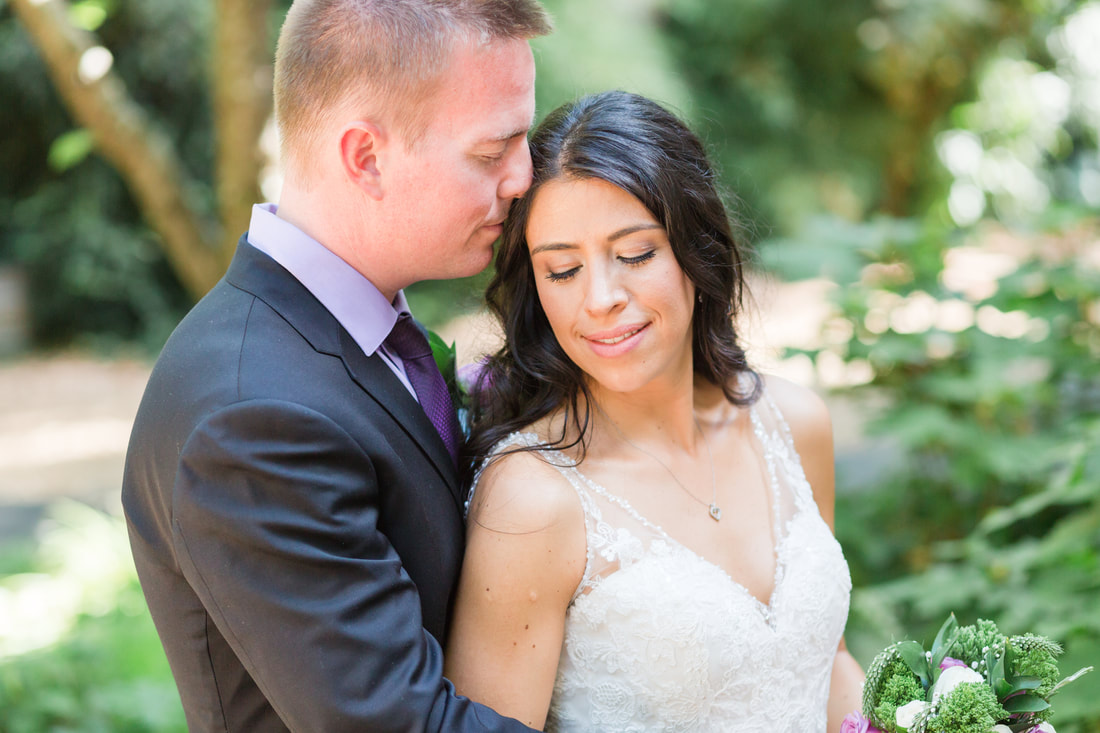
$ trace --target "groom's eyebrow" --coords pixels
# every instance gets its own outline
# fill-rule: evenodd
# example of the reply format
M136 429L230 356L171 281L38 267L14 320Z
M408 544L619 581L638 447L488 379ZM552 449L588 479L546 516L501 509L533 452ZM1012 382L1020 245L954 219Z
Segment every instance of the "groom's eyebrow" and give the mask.
M527 125L521 128L516 128L512 131L499 136L492 139L493 142L507 141L519 137L526 137L529 133L534 124L534 113L527 124Z
M511 140L522 136L526 136L530 129L530 124L526 127L522 128L518 128L512 131L490 138L487 142L502 142Z

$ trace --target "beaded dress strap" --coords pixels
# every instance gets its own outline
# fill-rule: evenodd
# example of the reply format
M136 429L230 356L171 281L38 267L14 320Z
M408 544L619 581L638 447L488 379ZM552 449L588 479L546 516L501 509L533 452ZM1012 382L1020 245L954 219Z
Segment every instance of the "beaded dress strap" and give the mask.
M767 450L780 460L792 475L791 489L796 502L801 506L814 503L812 492L802 466L789 425L774 400L769 390L765 389L762 393L762 401L766 404L768 413L775 426L773 433L778 440L773 439L769 441Z
M496 444L476 471L465 505L465 512L467 516L474 493L484 471L493 458L512 447L522 447L541 454L546 459L545 463L554 468L565 478L578 496L585 518L586 562L582 578L571 599L576 599L590 583L594 557L594 549L589 524L600 524L603 520L598 507L592 498L572 476L578 474L575 462L559 450L539 447L544 443L536 433L516 431L512 433Z

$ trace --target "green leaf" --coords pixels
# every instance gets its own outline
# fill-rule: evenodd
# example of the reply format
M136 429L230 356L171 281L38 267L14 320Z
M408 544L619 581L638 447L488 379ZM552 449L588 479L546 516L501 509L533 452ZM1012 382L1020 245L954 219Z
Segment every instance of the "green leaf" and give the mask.
M81 0L72 4L69 8L69 19L76 26L89 32L95 32L105 21L110 13L104 3L97 0Z
M1033 676L1019 676L1006 681L1011 687L1011 692L1017 692L1027 690L1037 690L1042 683L1041 678Z
M1031 712L1040 712L1049 708L1051 704L1036 695L1025 694L1008 699L1002 703L1003 708L1010 713Z
M48 154L48 161L51 168L58 172L63 172L74 167L83 161L95 147L94 138L89 130L81 128L66 132L54 140L50 147Z
M1048 693L1048 697L1053 695L1066 685L1076 680L1085 674L1086 674L1094 670L1093 666L1089 666L1081 669L1056 684L1052 690Z
M997 657L995 648L991 647L986 651L986 659L987 679L995 691L1006 678L1005 672L1004 655Z
M1040 678L1032 676L1021 676L1016 678L998 680L994 687L994 691L997 696L999 701L1003 701L1008 698L1020 692L1038 689L1042 682Z
M450 387L453 383L455 378L456 360L456 348L453 342L449 344L443 340L443 338L433 331L428 330L428 338L434 361Z
M917 641L904 641L897 644L896 647L901 658L915 675L919 678L926 689L931 685L932 678L931 669L923 648Z
M954 643L958 633L958 622L953 612L941 627L933 643L931 651L932 652L931 667L933 671L938 670L943 660L947 655Z

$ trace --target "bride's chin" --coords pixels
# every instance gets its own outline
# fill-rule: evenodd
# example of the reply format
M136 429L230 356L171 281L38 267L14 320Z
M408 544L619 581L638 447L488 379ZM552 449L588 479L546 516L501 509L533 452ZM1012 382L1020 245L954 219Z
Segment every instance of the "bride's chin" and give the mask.
M603 379L589 374L587 375L586 384L594 397L598 400L600 394L627 394L637 391L645 385L639 384L637 380L631 379L620 373L618 374L605 374Z

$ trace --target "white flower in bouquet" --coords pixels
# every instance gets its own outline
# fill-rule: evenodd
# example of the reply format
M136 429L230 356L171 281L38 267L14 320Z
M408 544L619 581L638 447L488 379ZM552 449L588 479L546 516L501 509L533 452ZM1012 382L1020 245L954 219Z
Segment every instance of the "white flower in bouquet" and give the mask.
M932 704L937 703L940 698L950 693L959 685L965 683L985 683L985 677L967 666L952 666L943 670L933 687Z
M913 726L918 715L924 712L930 705L923 701L915 700L901 707L897 708L895 716L897 727L907 730Z
M985 684L985 678L980 674L966 666L952 666L943 670L933 687L931 703L917 700L898 708L895 715L895 722L899 727L907 730L912 727L916 720L917 716L932 707L962 683L972 683Z

